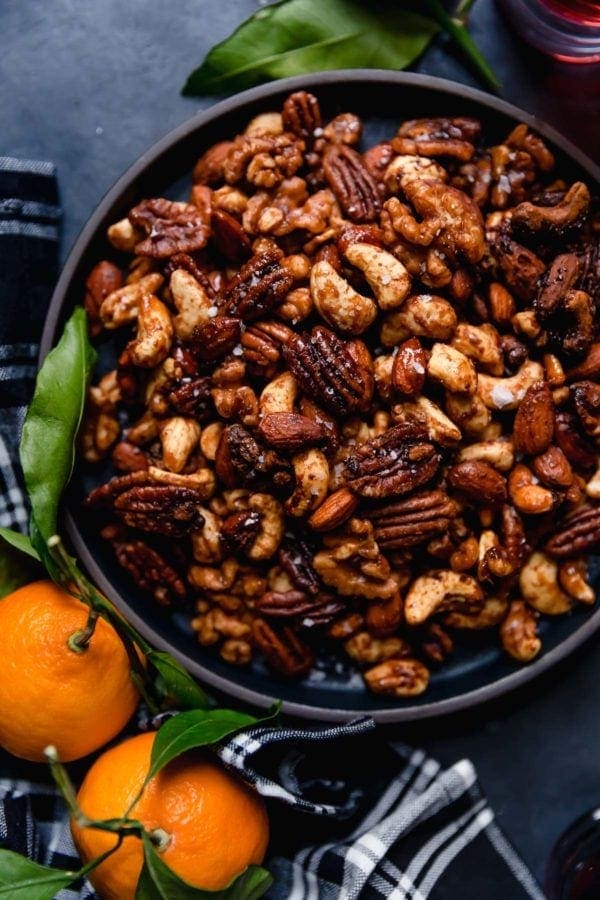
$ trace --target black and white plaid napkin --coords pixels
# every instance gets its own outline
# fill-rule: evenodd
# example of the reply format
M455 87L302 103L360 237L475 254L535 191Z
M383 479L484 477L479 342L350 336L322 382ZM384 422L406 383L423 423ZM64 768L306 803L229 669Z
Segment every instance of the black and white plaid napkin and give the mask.
M495 822L493 812L479 786L473 765L465 759L446 769L419 750L380 740L371 721L367 719L326 729L258 727L233 737L215 750L222 762L252 782L269 803L273 838L268 865L276 879L267 896L272 900L378 900L383 897L398 900L545 900L539 886ZM35 374L37 345L52 286L56 278L59 212L54 168L49 164L0 157L0 525L24 529L27 519L16 455L19 435ZM50 785L21 780L19 762L14 759L7 778L0 779L0 846L19 851L42 863L72 869L78 866L64 805ZM91 888L88 884L58 893L60 900L95 897Z

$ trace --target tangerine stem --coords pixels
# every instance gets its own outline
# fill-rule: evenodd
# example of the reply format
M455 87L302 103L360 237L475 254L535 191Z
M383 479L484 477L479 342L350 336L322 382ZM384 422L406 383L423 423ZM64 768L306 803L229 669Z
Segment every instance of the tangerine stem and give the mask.
M73 652L80 653L86 650L88 645L94 633L99 614L95 609L90 608L88 618L85 627L71 634L67 641L67 645Z
M160 827L158 827L147 833L151 842L156 848L158 852L164 852L170 844L172 839L170 834Z

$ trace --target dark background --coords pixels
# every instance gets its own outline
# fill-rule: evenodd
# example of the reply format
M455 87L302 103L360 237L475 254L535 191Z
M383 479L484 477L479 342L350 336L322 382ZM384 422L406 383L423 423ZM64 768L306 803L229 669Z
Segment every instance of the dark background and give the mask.
M112 183L155 140L213 100L180 97L180 86L212 45L223 38L257 6L254 0L94 0L0 0L0 155L53 160L57 165L64 212L63 259L84 222ZM600 716L599 712L600 642L596 639L548 678L492 707L479 708L465 717L412 728L387 729L390 735L421 744L442 762L451 763L464 756L473 759L498 820L539 878L554 839L574 818L600 802ZM591 156L597 155L600 142L600 66L570 66L553 62L520 42L508 28L493 0L477 0L471 15L471 32L503 83L502 97L549 121ZM438 39L413 69L481 86L442 38Z

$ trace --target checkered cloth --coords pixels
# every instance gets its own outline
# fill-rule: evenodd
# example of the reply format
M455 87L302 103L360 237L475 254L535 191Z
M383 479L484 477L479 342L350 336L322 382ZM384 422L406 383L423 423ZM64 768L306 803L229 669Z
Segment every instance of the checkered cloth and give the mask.
M382 741L367 718L346 725L319 729L260 726L237 735L214 750L223 763L254 785L269 803L272 831L271 854L268 865L276 879L267 896L273 900L377 900L382 897L398 900L523 900L544 900L539 886L494 821L494 815L480 789L472 763L465 759L445 770L421 751ZM49 164L0 158L0 476L2 480L0 524L24 529L27 519L17 461L17 444L26 404L32 392L38 341L49 297L56 275L59 208L53 167ZM51 786L22 780L17 760L9 761L9 778L0 779L0 844L45 864L72 869L78 866L63 802ZM95 897L88 883L58 893L60 900Z

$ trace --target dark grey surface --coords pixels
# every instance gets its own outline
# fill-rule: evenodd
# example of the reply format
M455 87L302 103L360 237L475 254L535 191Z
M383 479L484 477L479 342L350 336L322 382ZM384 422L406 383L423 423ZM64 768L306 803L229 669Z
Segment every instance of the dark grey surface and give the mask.
M57 163L65 213L63 253L67 251L81 226L114 179L158 137L211 101L182 98L178 90L188 74L212 44L223 37L257 6L252 0L179 0L171 5L153 0L96 0L1 0L0 9L2 52L0 59L0 154L52 159ZM398 737L423 742L431 753L447 763L468 755L474 762L500 822L538 876L553 840L573 818L600 800L600 721L596 686L600 673L600 644L595 641L560 670L531 689L493 708L479 710L467 717L394 732ZM503 97L547 119L593 156L599 147L600 68L557 65L524 46L508 31L492 0L477 0L472 16L472 32L504 83ZM478 84L452 54L437 44L429 50L415 69L473 84Z

